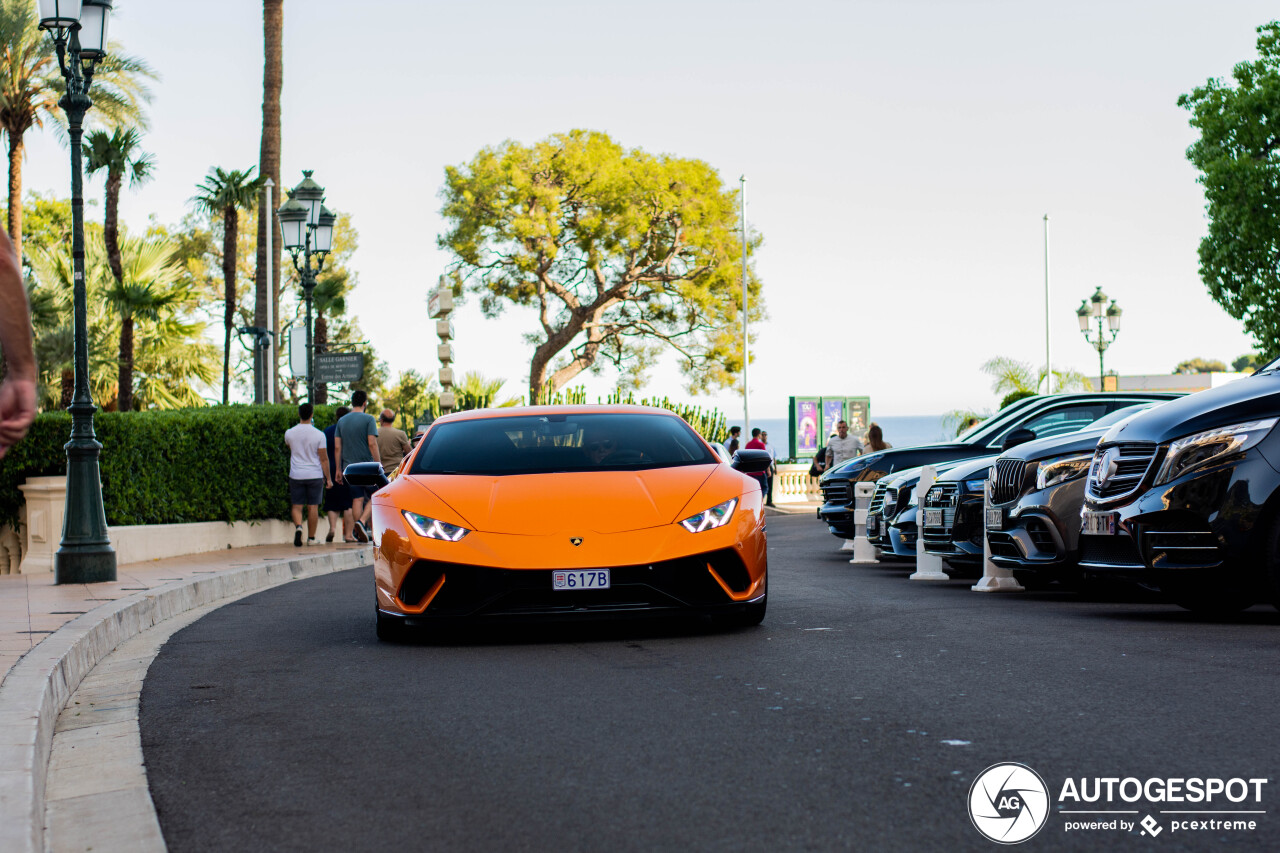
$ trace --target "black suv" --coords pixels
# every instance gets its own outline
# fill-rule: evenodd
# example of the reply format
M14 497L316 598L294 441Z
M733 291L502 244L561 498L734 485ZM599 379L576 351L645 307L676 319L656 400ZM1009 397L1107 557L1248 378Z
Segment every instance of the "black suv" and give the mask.
M942 556L953 569L964 572L982 568L985 548L983 512L984 498L988 475L996 456L986 456L962 462L939 476L927 492L920 508L920 529L926 553Z
M861 481L874 481L894 471L994 454L1006 449L1006 439L1025 440L1077 431L1115 410L1143 402L1171 400L1180 395L1148 392L1070 393L1029 397L1012 404L958 437L955 442L890 449L856 457L823 474L820 483L824 502L817 516L827 524L831 533L842 538L855 538L853 483Z
M1194 611L1232 612L1266 599L1280 605L1280 436L1280 358L1248 378L1179 399L1143 413L1111 429L1102 438L1092 458L1085 491L1080 564L1088 575L1132 578L1160 588L1172 601Z
M989 479L989 502L984 520L993 563L1012 570L1019 583L1030 588L1052 582L1077 580L1078 544L1086 476L1094 451L1105 432L1118 423L1152 407L1151 403L1119 409L1079 432L1028 442L1006 452L997 459Z

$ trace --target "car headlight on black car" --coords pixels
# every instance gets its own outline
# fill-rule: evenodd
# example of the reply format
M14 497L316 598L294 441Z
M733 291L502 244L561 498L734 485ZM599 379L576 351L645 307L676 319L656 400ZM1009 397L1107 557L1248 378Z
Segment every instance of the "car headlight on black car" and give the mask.
M696 533L718 528L727 524L731 518L737 505L738 499L734 498L703 511L681 521L680 524L691 533Z
M971 479L965 481L965 487L967 492L973 493L975 492L980 493L984 492L987 481L985 477L980 479Z
M1088 472L1093 457L1092 453L1039 461L1037 466L1036 481L1036 489L1041 490L1085 476Z
M1157 486L1171 481L1190 471L1213 464L1229 456L1243 452L1258 444L1270 432L1277 422L1275 417L1211 429L1179 439L1171 443L1155 480Z
M419 535L425 538L453 542L459 541L471 531L465 528L405 510L402 510L402 514L409 526Z

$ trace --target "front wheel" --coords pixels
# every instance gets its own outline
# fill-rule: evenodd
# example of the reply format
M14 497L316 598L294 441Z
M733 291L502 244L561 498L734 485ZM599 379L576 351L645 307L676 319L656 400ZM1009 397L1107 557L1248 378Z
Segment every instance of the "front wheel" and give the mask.
M1196 614L1208 616L1225 616L1240 612L1252 606L1256 601L1254 595L1235 589L1211 589L1189 585L1175 585L1162 589L1171 601L1181 607Z
M375 598L375 626L377 639L384 642L402 642L406 635L406 628L402 621L393 617L385 615L377 606L376 597Z

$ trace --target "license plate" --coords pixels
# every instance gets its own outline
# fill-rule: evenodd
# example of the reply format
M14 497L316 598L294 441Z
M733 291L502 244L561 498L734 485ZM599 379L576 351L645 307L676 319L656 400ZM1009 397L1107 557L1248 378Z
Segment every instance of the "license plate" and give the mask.
M925 509L924 514L924 525L930 527L939 527L943 525L943 509Z
M873 515L868 517L867 526L868 536L877 536L879 532L880 520L879 515Z
M985 525L987 529L998 530L1002 530L1004 526L1004 509L988 507L985 511Z
M1082 532L1087 535L1117 535L1116 514L1107 512L1085 512Z
M611 585L610 569L595 569L593 570L569 570L553 572L553 590L609 589Z

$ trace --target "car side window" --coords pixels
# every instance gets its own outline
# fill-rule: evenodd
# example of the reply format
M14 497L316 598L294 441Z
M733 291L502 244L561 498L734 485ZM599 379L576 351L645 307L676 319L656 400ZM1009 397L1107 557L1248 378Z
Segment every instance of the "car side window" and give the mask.
M1038 439L1075 432L1088 426L1108 412L1111 407L1106 402L1090 402L1063 406L1040 412L1027 420L1016 424L993 440L989 446L998 447L1008 433L1015 429L1031 429Z

